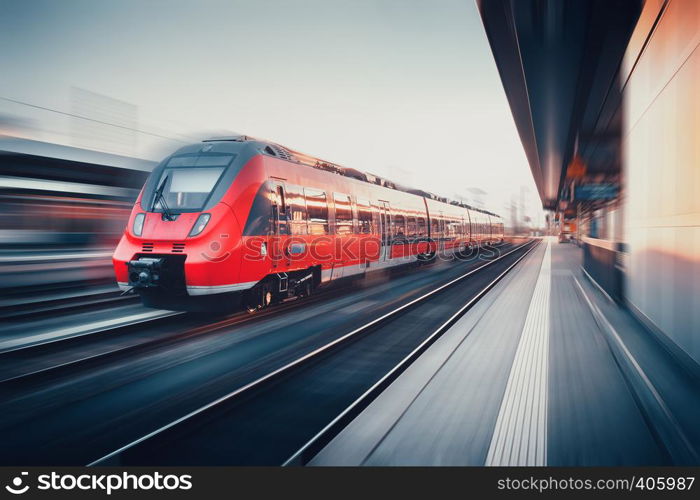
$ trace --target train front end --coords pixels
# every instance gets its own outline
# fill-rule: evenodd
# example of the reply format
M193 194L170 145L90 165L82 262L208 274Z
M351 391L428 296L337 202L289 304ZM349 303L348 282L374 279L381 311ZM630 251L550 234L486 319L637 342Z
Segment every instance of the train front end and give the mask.
M146 183L134 206L123 236L113 255L114 271L121 290L138 293L146 306L175 310L221 310L236 306L237 293L250 287L253 283L243 283L240 278L241 262L243 253L241 235L251 198L257 189L255 179L240 173L256 154L250 143L232 140L208 142L183 147L156 167Z

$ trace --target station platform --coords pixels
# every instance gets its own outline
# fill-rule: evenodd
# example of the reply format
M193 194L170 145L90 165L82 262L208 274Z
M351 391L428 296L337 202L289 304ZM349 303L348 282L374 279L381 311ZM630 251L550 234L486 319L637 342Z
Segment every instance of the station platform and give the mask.
M629 465L698 463L700 432L695 420L700 413L700 388L697 371L689 370L628 312L610 300L581 269L581 249L546 237L542 242L326 446L309 465Z

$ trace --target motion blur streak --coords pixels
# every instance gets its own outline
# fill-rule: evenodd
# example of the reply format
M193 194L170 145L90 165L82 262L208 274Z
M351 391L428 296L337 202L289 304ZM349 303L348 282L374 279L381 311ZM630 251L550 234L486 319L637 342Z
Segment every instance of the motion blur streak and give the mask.
M110 271L111 255L128 217L132 203L152 166L151 162L5 136L0 136L0 260L2 267L0 271L1 311L40 296L43 301L63 298L72 294L87 295L96 290L103 291L114 286Z

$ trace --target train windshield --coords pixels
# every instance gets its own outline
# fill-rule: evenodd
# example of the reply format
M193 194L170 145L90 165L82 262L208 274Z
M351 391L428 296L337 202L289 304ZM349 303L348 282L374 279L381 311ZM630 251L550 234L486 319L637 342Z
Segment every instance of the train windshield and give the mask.
M160 210L164 208L163 200L168 210L173 211L198 211L202 209L225 169L224 167L199 167L193 168L181 167L171 168L165 167L157 184L155 195L158 195L158 191L162 191L162 196L158 196L155 200L154 210Z

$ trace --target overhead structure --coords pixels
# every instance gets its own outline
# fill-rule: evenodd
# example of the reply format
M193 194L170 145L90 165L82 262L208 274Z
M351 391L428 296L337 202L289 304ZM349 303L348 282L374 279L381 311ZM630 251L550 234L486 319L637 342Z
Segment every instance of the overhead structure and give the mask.
M477 4L526 155L544 208L554 210L566 208L567 200L573 197L566 179L568 165L577 165L579 175L595 176L600 174L610 180L619 175L621 163L619 141L621 129L621 88L624 83L619 81L618 74L622 59L643 4L641 0L477 0Z

